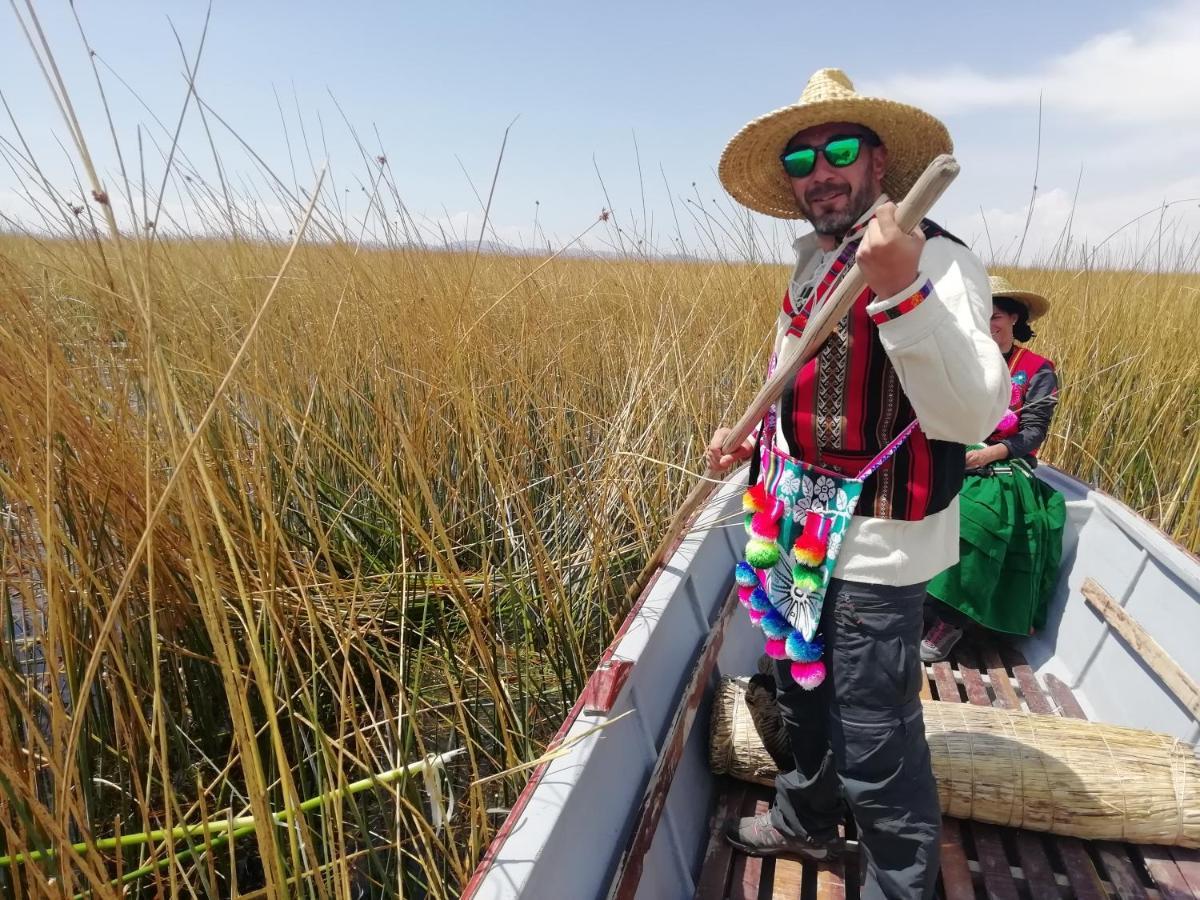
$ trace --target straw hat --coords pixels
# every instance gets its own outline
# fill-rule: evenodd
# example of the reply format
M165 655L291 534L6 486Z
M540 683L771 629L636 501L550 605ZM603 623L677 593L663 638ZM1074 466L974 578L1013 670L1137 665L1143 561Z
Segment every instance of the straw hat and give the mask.
M726 146L719 164L719 178L726 189L740 204L771 216L788 219L804 219L779 159L792 135L809 127L834 122L862 124L876 133L888 150L888 163L883 180L883 191L897 200L902 198L928 165L938 155L951 152L953 145L946 127L934 117L917 108L901 103L857 94L850 79L840 69L826 68L814 73L797 102L757 118L741 129Z
M1028 317L1031 321L1044 315L1050 309L1050 301L1042 295L1029 291L1018 290L1006 279L1001 276L993 275L988 278L993 298L1000 297L1007 297L1024 305L1028 311Z

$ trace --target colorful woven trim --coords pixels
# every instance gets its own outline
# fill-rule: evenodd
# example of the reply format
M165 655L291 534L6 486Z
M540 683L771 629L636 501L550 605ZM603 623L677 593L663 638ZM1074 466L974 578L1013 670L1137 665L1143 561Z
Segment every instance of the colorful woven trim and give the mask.
M927 279L918 290L894 305L878 312L871 314L870 318L877 326L897 318L917 308L928 296L932 290L932 283Z

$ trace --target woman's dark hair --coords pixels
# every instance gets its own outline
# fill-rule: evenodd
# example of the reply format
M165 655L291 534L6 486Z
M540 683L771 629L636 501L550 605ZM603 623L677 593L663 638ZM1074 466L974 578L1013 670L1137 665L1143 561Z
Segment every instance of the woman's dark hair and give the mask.
M1017 316L1017 320L1013 327L1013 333L1014 339L1022 343L1027 342L1036 336L1029 324L1029 315L1028 308L1023 304L1011 298L1004 296L993 297L993 304L1006 313Z

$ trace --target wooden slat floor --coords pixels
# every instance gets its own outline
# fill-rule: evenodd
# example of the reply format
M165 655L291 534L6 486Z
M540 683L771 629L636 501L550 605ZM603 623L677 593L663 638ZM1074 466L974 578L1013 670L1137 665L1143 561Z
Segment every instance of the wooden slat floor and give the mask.
M1200 851L1107 842L1092 842L948 818L943 819L941 870L937 895L948 900L1040 900L1058 898L1137 900L1179 900L1200 898ZM858 900L860 873L854 853L835 864L820 866L788 860L758 860L733 851L720 837L720 825L737 814L746 815L767 809L771 790L725 779L711 822L713 830L696 896L697 900ZM965 636L949 661L927 665L923 696L946 701L1019 708L1036 713L1084 718L1083 712L1067 686L1052 676L1040 681L1016 650L1004 644L983 643L979 636Z

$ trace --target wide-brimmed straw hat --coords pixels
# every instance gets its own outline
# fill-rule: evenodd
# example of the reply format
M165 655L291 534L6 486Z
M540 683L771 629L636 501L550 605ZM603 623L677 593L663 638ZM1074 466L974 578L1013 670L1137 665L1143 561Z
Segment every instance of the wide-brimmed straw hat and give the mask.
M1044 296L1034 292L1017 289L1006 279L1001 276L993 275L988 277L993 299L1000 297L1007 297L1024 305L1028 311L1029 320L1037 319L1046 313L1050 307L1050 301Z
M779 218L805 219L797 204L791 186L779 160L791 136L802 130L827 123L842 122L860 124L875 132L888 150L888 163L883 179L883 191L897 201L903 198L930 162L938 155L952 152L952 142L944 123L922 110L902 103L858 94L849 78L840 69L826 68L813 74L796 104L775 110L748 123L730 140L719 161L719 177L726 190L740 203L756 211Z

